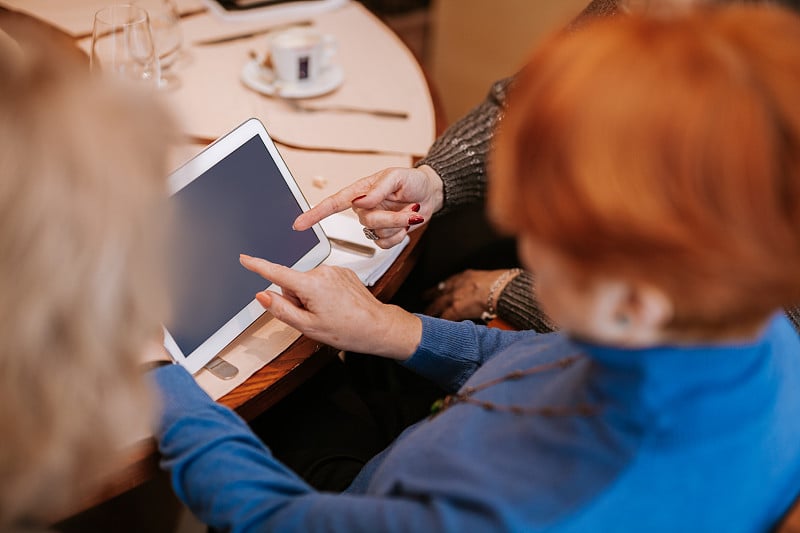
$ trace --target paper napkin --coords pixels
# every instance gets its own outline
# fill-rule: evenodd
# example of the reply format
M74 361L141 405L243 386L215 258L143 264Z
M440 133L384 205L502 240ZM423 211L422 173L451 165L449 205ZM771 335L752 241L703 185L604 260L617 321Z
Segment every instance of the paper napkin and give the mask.
M371 247L375 250L375 255L370 257L333 247L331 253L323 264L349 268L354 271L365 286L373 286L389 268L408 244L410 239L406 236L401 243L387 250L381 249L365 237L361 224L353 214L347 213L338 213L327 218L321 222L323 229L328 236L341 239Z

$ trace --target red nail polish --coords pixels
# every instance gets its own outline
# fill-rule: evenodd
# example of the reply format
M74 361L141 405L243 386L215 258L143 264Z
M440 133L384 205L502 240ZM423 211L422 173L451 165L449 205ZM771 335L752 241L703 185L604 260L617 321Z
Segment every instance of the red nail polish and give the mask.
M423 223L425 219L421 216L417 215L412 215L408 220L408 224L411 225L417 225Z
M367 196L365 194L357 197L352 200L351 199L351 204L352 203L361 199Z
M419 211L421 207L419 203L415 203L411 208L411 211L416 212L418 212Z

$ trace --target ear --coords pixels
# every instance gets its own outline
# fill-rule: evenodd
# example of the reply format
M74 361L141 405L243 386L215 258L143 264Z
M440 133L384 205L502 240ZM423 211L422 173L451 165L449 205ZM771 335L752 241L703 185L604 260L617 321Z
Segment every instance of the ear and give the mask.
M663 340L666 326L673 317L673 304L669 297L660 289L654 286L618 280L600 282L596 288L597 305L595 309L595 322L599 327L599 334L608 341L629 346L644 346L654 344Z

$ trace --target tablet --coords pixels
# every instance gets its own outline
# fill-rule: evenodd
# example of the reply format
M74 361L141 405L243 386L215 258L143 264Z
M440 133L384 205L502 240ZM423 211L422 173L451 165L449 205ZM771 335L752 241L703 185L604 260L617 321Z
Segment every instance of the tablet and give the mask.
M170 294L173 305L171 318L165 325L165 346L175 360L192 373L196 373L248 327L265 311L254 298L256 293L267 288L269 282L239 265L239 254L244 253L304 271L315 267L329 255L331 245L318 224L306 231L298 232L292 229L293 220L309 206L261 122L256 119L250 119L214 143L171 175L168 180L175 221L170 241Z

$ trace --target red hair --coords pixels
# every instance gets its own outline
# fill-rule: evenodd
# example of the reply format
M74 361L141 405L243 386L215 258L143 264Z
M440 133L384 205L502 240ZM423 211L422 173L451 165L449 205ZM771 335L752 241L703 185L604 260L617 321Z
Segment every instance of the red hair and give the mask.
M508 109L497 136L489 189L490 213L501 228L531 237L562 254L585 277L603 274L656 285L672 297L676 313L672 328L708 331L756 322L783 305L800 302L800 60L800 20L793 13L774 7L738 5L704 9L672 18L620 17L598 22L580 31L555 35L536 51L510 93Z

